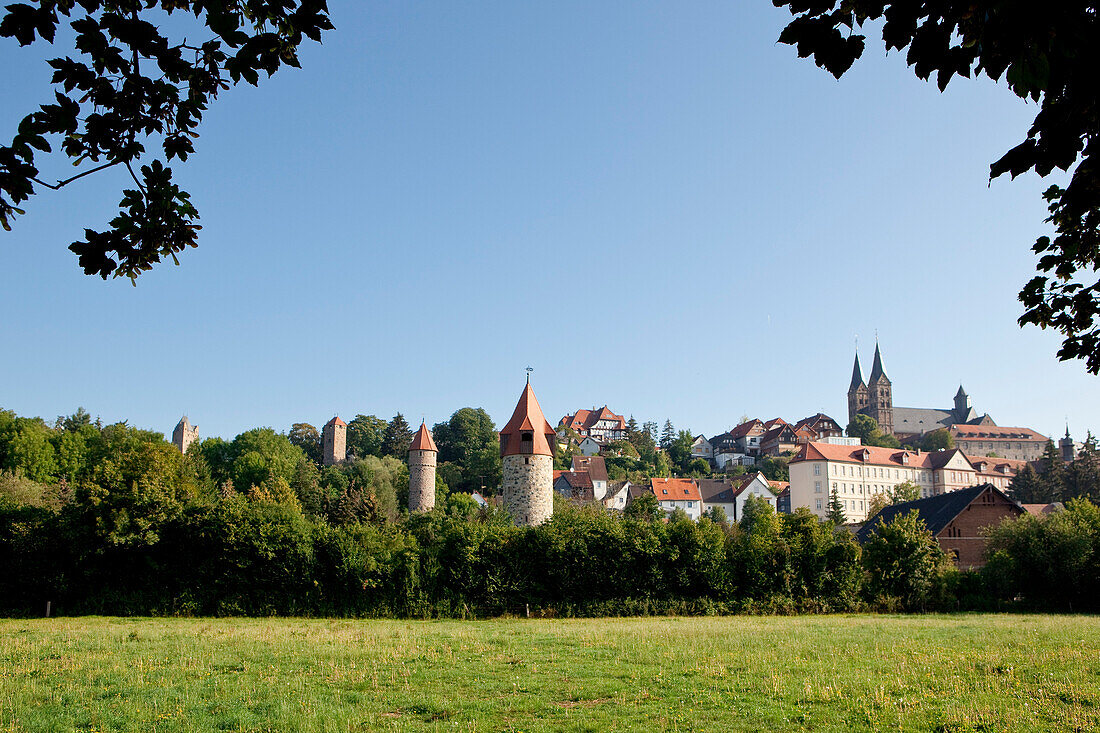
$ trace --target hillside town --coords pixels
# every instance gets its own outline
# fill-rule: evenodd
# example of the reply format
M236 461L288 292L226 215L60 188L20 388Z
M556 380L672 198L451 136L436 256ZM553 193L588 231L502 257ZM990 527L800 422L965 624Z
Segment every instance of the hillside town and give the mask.
M1057 442L1028 427L998 425L988 413L977 413L966 390L960 385L949 408L897 407L880 348L876 343L871 371L865 381L857 353L849 386L847 426L821 412L790 422L780 417L744 419L730 429L709 437L647 422L640 425L606 405L564 414L553 428L547 420L528 380L511 418L499 432L501 469L500 487L484 484L471 495L480 506L495 504L507 510L519 525L537 525L553 515L554 499L624 512L643 497L669 516L679 512L693 521L705 516L731 523L740 522L750 501L764 502L777 512L790 514L803 508L822 520L834 520L860 533L904 506L921 513L945 549L967 568L981 565L980 527L1025 512L1045 513L1057 509L1054 503L1024 503L1014 498L1013 482L1022 472L1043 473L1052 456L1069 465L1086 449L1095 450L1091 440L1076 443L1068 432ZM428 511L434 506L438 449L425 422L408 444L409 512ZM322 466L333 466L349 460L348 423L336 415L324 424L319 437ZM185 415L173 431L173 442L184 454L200 435Z

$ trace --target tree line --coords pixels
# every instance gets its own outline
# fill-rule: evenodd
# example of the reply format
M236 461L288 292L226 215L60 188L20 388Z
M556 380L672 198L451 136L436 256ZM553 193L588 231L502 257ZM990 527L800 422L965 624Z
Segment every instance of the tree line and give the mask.
M408 468L394 455L356 457L338 466L319 467L298 444L269 428L249 430L230 441L206 439L182 455L159 434L120 424L103 426L79 412L52 425L0 412L0 531L0 610L8 614L39 614L48 600L59 613L232 615L275 614L370 616L490 616L513 613L576 615L767 612L774 613L1021 607L1092 610L1100 597L1100 510L1084 500L1072 500L1066 512L1007 521L991 535L989 566L979 574L953 570L932 536L912 514L884 524L862 548L845 528L818 520L806 509L778 516L766 502L752 501L736 525L714 512L694 523L681 512L667 518L652 501L635 501L624 513L574 505L557 497L554 518L537 528L516 528L506 514L440 482L436 510L411 516L406 512ZM437 426L436 439L460 481L478 481L492 423L471 407Z

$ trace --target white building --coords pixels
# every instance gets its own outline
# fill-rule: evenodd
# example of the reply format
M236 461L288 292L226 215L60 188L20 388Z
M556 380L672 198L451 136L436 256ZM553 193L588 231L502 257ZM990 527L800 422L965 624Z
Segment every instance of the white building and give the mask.
M656 497L661 508L669 514L676 509L684 510L692 520L698 520L702 513L702 501L697 483L692 479L666 478L653 478L649 487Z
M737 522L743 517L745 505L751 495L765 499L775 510L777 497L772 491L769 483L762 473L757 472L738 477L730 484L725 481L711 480L704 480L699 483L703 504L703 512L708 511L712 508L720 508L729 522Z

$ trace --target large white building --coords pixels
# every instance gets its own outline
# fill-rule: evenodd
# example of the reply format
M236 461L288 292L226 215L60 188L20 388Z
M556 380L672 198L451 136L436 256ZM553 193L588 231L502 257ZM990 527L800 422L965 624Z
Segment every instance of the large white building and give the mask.
M790 476L791 510L806 507L821 518L826 516L831 495L835 488L849 522L860 522L866 519L872 496L885 493L901 482L909 482L919 487L921 497L938 495L987 481L992 472L979 471L960 450L925 452L867 446L851 446L812 442L803 446L789 466ZM1003 469L1002 478L1009 475L1010 467Z

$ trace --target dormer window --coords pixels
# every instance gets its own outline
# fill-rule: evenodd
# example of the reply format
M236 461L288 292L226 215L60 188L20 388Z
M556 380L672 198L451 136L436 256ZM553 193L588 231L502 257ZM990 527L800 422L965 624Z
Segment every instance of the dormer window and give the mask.
M524 431L521 433L520 452L523 453L533 453L533 431Z

